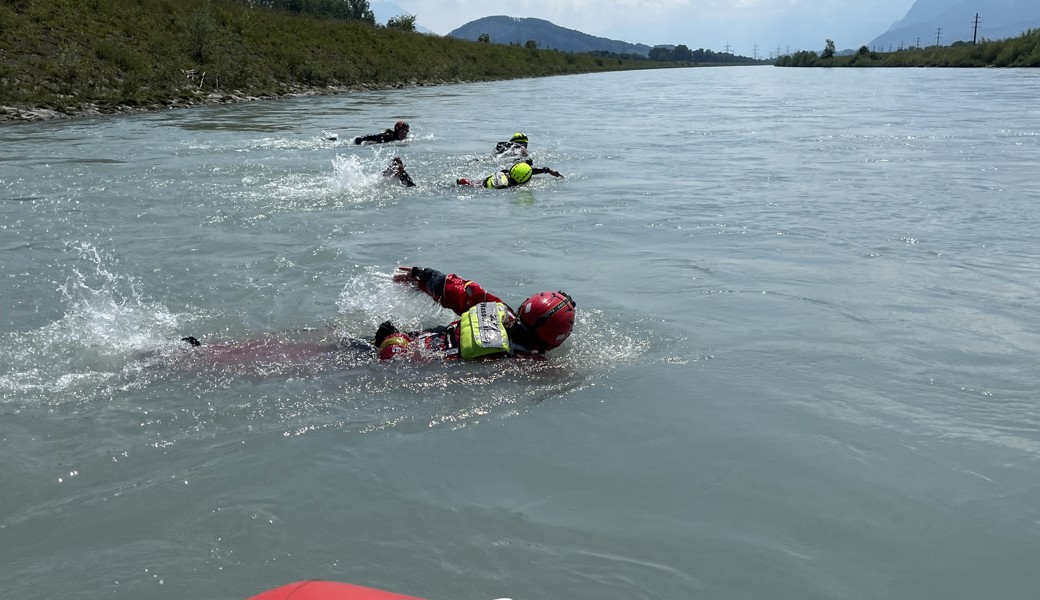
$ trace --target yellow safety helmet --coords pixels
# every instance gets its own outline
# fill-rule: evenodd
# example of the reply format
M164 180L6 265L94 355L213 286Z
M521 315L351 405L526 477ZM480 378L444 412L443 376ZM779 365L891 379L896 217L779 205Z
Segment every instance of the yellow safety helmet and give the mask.
M509 177L519 184L523 184L530 180L533 173L533 170L531 166L525 162L521 162L513 165L509 170Z

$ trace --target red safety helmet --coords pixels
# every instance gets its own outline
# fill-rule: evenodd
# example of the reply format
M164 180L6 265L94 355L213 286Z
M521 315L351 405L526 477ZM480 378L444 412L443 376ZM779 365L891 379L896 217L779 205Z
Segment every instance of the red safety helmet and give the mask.
M407 335L400 332L394 332L384 338L379 346L378 357L381 360L392 360L399 357L403 357L410 353L409 345L412 339Z
M576 305L569 295L561 291L555 292L541 292L532 296L523 302L520 308L518 317L523 325L539 340L549 349L558 347L570 334L573 328L576 311Z

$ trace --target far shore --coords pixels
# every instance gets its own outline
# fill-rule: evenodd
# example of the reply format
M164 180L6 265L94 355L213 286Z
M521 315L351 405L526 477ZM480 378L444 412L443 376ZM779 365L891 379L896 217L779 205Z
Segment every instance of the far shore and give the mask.
M232 104L302 97L336 95L360 92L467 83L465 80L452 81L422 82L415 81L385 85L362 85L317 87L311 88L299 87L283 94L270 94L252 95L241 91L221 92L213 92L190 99L172 99L141 105L118 104L108 105L95 102L89 102L59 110L37 105L0 105L0 126L9 123L26 123L80 118L84 117L129 114L224 104Z
M0 2L0 124L56 121L278 99L565 75L698 66L691 61L653 60L604 52L573 53L541 48L531 40L523 46L427 35L404 28L377 25L369 19L349 18L328 8L329 2L304 2L308 10L293 12L272 7L277 3L233 0L64 1Z

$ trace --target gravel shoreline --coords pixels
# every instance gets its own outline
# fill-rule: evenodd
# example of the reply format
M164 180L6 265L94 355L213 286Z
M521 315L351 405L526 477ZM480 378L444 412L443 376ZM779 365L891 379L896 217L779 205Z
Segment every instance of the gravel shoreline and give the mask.
M191 99L173 99L142 105L101 105L95 102L88 102L61 110L31 105L0 105L0 124L23 122L23 123L80 118L81 117L141 113L222 104L231 104L310 96L336 95L355 92L441 85L465 82L461 81L415 82L383 85L332 86L317 88L299 88L283 94L263 95L252 95L238 91L222 93L214 92Z

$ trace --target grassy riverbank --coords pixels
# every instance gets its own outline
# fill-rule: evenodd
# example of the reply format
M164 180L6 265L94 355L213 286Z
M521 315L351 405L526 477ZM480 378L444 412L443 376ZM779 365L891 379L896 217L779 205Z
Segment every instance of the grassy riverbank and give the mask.
M802 67L944 67L959 68L982 67L1040 67L1040 30L1031 30L1016 38L994 41L984 40L976 44L960 43L944 47L911 48L890 52L876 52L862 46L857 53L850 55L832 55L826 51L821 55L808 50L781 57L776 61L775 66Z
M355 22L296 15L255 7L237 0L1 0L0 5L0 119L30 119L79 114L116 112L309 93L331 93L352 90L673 66L669 64L598 57L533 48L499 45L437 37Z

